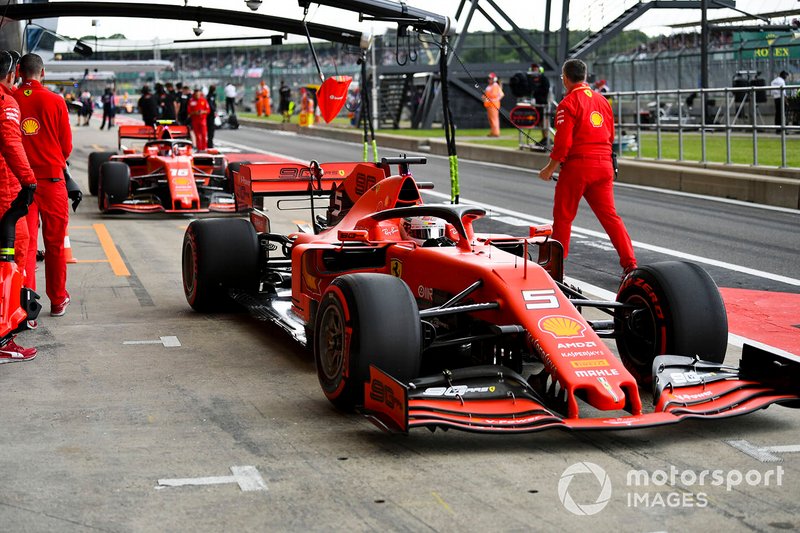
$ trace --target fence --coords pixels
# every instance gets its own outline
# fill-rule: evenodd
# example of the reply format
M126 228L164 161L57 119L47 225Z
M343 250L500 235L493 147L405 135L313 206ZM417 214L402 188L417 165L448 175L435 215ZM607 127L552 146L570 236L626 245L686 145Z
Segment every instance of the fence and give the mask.
M725 146L725 163L732 164L731 139L737 137L752 137L752 165L759 165L759 134L764 133L780 135L780 167L787 167L787 135L800 133L800 85L788 85L783 89L786 96L782 99L783 113L776 113L781 107L770 94L777 88L766 86L614 92L606 95L613 102L617 131L635 132L639 140L644 132L654 132L656 137L656 159L663 159L664 133L677 134L677 160L684 160L686 133L699 131L700 149L700 162L707 162L707 140L712 137L716 139L719 133L724 134ZM642 142L637 142L636 147L636 157L642 157ZM622 143L623 135L617 135L618 142Z
M667 88L690 89L700 86L701 55L699 47L686 48L654 52L636 52L591 61L590 70L596 77L606 79L612 89L621 91L644 90L658 90ZM712 49L709 53L708 64L709 86L720 87L729 85L737 72L744 71L760 72L768 82L784 70L790 73L800 73L800 43L791 36L781 36L767 43L764 39L751 39Z

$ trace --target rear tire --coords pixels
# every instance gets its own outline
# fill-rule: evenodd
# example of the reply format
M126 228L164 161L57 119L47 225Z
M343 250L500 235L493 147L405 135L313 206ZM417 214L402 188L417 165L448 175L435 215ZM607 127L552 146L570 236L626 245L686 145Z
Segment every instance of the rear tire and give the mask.
M116 152L94 152L89 154L88 165L88 187L91 195L97 195L100 176L100 168L105 162L109 161L112 156L116 155Z
M130 169L126 164L121 162L110 161L102 164L100 168L100 181L98 191L98 202L100 210L104 212L108 212L108 205L114 203L120 203L126 199L130 192Z
M228 298L227 290L231 288L251 289L257 286L259 250L258 238L255 230L248 220L240 219L204 219L192 221L185 232L182 250L182 273L184 293L190 306L198 312L216 312L230 309L232 301Z
M722 363L726 353L728 329L726 312L721 296L715 283L705 270L693 263L674 261L668 261L640 267L625 278L617 296L617 301L635 305L640 308L636 310L617 310L615 314L615 330L617 334L617 346L623 363L641 385L652 381L652 366L655 356L664 354L694 356L707 361Z
M370 273L346 274L335 279L323 294L316 316L313 336L315 360L319 382L327 398L339 409L350 412L356 405L363 405L364 385L369 378L369 365L374 365L405 384L418 377L421 357L421 325L417 305L410 290L403 281L390 275Z

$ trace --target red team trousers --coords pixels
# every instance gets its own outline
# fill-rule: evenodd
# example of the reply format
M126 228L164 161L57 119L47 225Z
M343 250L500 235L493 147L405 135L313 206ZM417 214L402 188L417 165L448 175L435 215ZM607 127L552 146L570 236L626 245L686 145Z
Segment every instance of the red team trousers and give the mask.
M572 223L577 213L580 200L584 197L606 232L620 257L620 265L625 268L636 263L634 252L631 241L623 222L616 212L613 193L613 166L609 157L591 156L578 156L574 158L569 158L562 164L555 192L553 215L554 220L552 237L564 245L564 259L568 254Z
M199 118L195 117L192 117L191 122L191 126L192 130L195 134L195 147L197 151L205 151L208 147L208 135L206 115L200 115Z
M45 247L46 293L51 302L62 302L67 298L66 281L66 264L64 254L64 237L67 233L67 228L69 220L68 199L64 179L39 179L33 202L29 208L27 219L29 238L26 269L26 283L32 289L36 290L36 252L38 244L38 224L41 217L42 233Z

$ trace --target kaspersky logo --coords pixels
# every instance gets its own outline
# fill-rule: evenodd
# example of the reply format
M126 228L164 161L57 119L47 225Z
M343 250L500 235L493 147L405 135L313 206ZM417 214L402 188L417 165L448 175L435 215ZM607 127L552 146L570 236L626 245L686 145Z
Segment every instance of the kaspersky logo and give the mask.
M38 121L34 118L27 118L22 121L21 126L22 132L26 135L36 135L40 129L40 125Z

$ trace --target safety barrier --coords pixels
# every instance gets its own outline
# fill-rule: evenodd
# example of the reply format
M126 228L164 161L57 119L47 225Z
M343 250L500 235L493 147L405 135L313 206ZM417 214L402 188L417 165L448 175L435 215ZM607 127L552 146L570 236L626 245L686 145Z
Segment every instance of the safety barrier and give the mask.
M640 139L644 133L653 132L656 137L656 150L655 159L664 159L664 134L677 134L677 161L685 160L686 142L700 142L700 157L696 160L702 163L709 162L707 139L724 135L725 145L725 161L720 161L730 165L734 161L731 138L745 136L752 138L752 165L759 165L759 134L764 133L780 136L780 167L787 167L787 136L800 134L800 100L797 96L800 85L788 85L783 88L786 95L783 99L783 112L778 118L779 123L775 124L776 108L772 94L777 88L769 86L761 86L614 92L605 94L612 101L618 131L635 132ZM635 152L637 158L642 157L642 143L639 142ZM764 117L774 118L770 123Z

